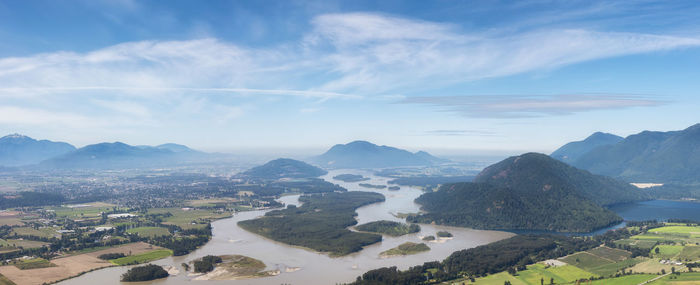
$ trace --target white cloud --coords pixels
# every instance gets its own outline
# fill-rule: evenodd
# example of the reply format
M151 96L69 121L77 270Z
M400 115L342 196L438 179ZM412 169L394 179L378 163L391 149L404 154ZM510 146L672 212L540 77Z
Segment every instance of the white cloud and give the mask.
M549 115L566 115L581 112L601 110L622 109L634 107L647 107L658 106L668 103L659 99L642 96L632 95L608 94L571 94L567 95L491 95L415 97L405 99L399 102L410 104L425 104L439 107L442 111L456 112L468 117L488 117L492 118L507 117L535 117Z
M606 32L578 29L542 29L515 33L506 31L464 31L456 25L367 13L321 15L312 20L313 29L297 41L266 48L245 47L212 38L180 41L151 41L129 42L83 53L62 51L24 57L0 58L0 98L5 99L1 123L8 124L15 122L78 125L77 121L105 119L106 115L87 111L93 106L135 116L154 125L179 115L186 120L177 110L214 110L212 116L193 117L204 121L216 118L225 123L248 114L237 106L244 104L265 104L269 98L294 98L322 103L328 100L404 96L408 93L443 88L455 83L510 75L610 57L700 46L700 39L692 37ZM650 101L602 96L572 101L513 97L509 106L504 102L460 105L451 109L471 114L491 112L509 115L522 115L582 112L586 110L656 104ZM21 111L12 106L36 106L38 100L42 106L56 106L55 111L34 109ZM407 101L417 103L421 100L408 97ZM10 118L9 113L18 115L19 120ZM22 114L29 111L36 119Z
M325 59L339 76L323 85L326 90L360 90L354 92L387 92L415 88L428 89L453 83L505 76L543 69L549 69L581 62L618 56L689 47L700 46L700 38L628 33L604 32L579 29L542 29L517 33L479 32L463 32L450 25L410 20L374 14L335 14L318 17L315 21L316 27L311 42L329 44L332 50Z

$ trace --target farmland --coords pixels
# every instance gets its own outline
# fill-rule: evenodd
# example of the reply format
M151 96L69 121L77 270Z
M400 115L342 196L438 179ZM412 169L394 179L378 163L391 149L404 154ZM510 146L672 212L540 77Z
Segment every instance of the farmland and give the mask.
M138 228L133 228L126 230L126 232L132 234L136 234L143 237L151 237L166 236L170 236L171 234L168 230L167 228L159 227L136 227Z
M173 254L172 250L162 249L156 250L144 253L132 255L112 260L110 262L117 265L128 265L139 264L148 262L164 258L169 256Z

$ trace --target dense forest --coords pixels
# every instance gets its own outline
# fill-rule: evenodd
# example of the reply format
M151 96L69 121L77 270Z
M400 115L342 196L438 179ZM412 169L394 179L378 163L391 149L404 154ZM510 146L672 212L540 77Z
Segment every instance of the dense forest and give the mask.
M362 192L352 192L317 194L301 196L299 200L304 203L301 207L289 206L285 209L270 211L263 217L257 219L242 221L237 224L249 231L269 238L278 241L293 245L301 246L324 252L329 252L333 255L343 255L358 251L364 246L381 241L381 236L376 234L353 232L345 228L358 223L354 218L356 214L355 209L364 205L384 201L384 196L378 193Z
M576 169L542 154L530 153L516 157L512 157L486 168L475 178L474 183L463 183L447 184L440 187L438 191L424 194L415 200L427 213L406 218L409 222L430 223L486 229L521 230L538 230L564 232L588 232L621 222L623 220L613 212L603 207L605 205L647 199L648 195L631 186L607 177L598 176Z
M218 256L207 255L199 259L194 261L193 264L194 272L197 273L206 273L211 271L215 269L216 264L220 263L222 262L222 258Z
M424 194L415 200L427 213L419 215L408 216L407 221L415 223L432 223L481 229L510 229L556 231L567 232L589 232L596 229L623 221L616 214L578 196L572 193L567 194L554 192L548 195L516 195L509 189L482 183L459 183L445 185L441 187L439 191Z
M129 282L148 281L167 277L169 276L168 272L164 270L161 266L150 264L147 265L134 267L130 269L120 277L122 282Z
M491 184L512 189L514 193L545 196L557 191L572 192L601 206L632 202L651 199L648 194L627 183L605 176L595 175L587 171L578 169L540 153L527 153L522 155L508 158L486 168L474 178L474 182Z
M402 223L391 221L382 220L378 221L370 222L365 224L359 225L355 227L358 231L371 232L389 235L390 236L399 236L407 234L419 232L421 228L416 224L411 224L409 225Z

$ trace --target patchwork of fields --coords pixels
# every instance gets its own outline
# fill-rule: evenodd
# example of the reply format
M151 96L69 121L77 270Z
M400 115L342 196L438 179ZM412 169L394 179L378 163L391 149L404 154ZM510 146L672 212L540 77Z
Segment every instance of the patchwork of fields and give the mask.
M551 266L541 263L528 266L527 270L519 271L514 276L507 272L503 272L476 279L474 283L464 279L456 283L447 282L446 284L465 284L498 285L506 284L519 285L561 284L573 284L582 279L597 279L580 284L603 285L634 285L644 283L654 285L683 285L700 284L700 272L689 272L685 266L676 262L700 262L700 227L677 224L669 224L629 238L615 241L615 246L627 248L631 247L648 251L650 257L632 257L632 253L625 250L603 246L581 252L575 253L558 259L567 265L559 266ZM673 270L679 274L670 274ZM546 262L550 264L558 262Z

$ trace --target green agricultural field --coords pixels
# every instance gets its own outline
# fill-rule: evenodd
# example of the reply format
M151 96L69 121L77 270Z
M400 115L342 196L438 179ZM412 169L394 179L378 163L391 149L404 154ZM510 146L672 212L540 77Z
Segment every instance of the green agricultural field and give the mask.
M132 234L136 234L142 237L149 237L170 236L171 234L167 228L159 227L136 227L138 228L134 228L126 230L126 232Z
M26 249L33 248L38 248L47 245L49 245L49 243L39 241L25 240L13 239L10 239L2 241L9 246L14 247L21 247Z
M64 217L72 219L80 219L95 218L100 217L103 212L111 211L115 205L111 204L104 203L98 202L85 204L87 207L81 207L76 205L72 205L75 207L61 206L63 207L48 207L47 210L52 210L56 213L57 217Z
M696 261L700 260L700 246L685 246L678 256L678 259L684 261Z
M693 272L691 273L682 273L679 275L669 275L662 278L656 281L649 283L651 285L693 285L700 284L700 272Z
M630 269L635 273L641 273L658 274L663 270L670 273L673 267L678 271L683 271L688 270L683 266L675 266L659 263L660 259L648 259L648 260L638 263Z
M700 238L700 226L687 226L676 225L672 226L665 226L660 228L656 228L649 230L650 233L665 234L669 234L676 235L684 237L689 237Z
M110 262L117 265L128 265L139 264L149 262L167 257L173 254L172 250L163 249L155 250L150 252L128 256L112 260Z
M526 284L540 284L541 280L544 279L548 285L550 281L553 277L555 283L559 284L571 282L581 279L587 279L591 277L597 277L597 275L583 270L571 265L545 268L545 266L541 264L536 264L534 265L528 266L528 269L524 271L520 271L516 277L518 279Z
M232 216L227 212L216 212L212 210L193 209L189 210L184 210L180 208L155 208L147 210L149 214L159 214L170 213L172 216L165 218L163 224L176 225L184 229L203 227L203 224L192 224L193 222L204 221L223 218Z
M468 282L468 280L457 282L456 284L462 284L462 282L466 284L493 285L502 285L505 281L509 281L513 285L539 285L542 279L545 280L545 284L549 284L550 280L553 278L556 284L564 284L573 282L580 279L587 279L593 277L599 277L595 274L591 273L570 265L567 265L555 267L547 267L542 264L536 264L528 266L528 270L520 271L515 277L506 272L502 272L485 277L476 279L475 283Z
M653 249L651 251L652 256L665 259L670 259L674 258L680 254L684 247L679 245L658 245ZM656 248L658 248L660 253L656 253Z
M503 285L508 280L512 285L531 285L524 282L511 275L506 272L501 272L496 274L490 275L486 277L476 279L476 283L464 282L466 284L491 285ZM460 282L456 284L461 284Z
M615 241L615 244L620 245L625 245L635 247L642 249L650 250L655 246L657 242L653 240L633 239L625 239L621 240Z
M575 254L567 256L561 260L569 264L580 268L586 270L590 270L591 268L595 268L606 265L614 263L614 262L602 258L587 252L580 252Z
M52 228L48 227L44 228L41 228L37 230L30 227L17 227L12 229L12 234L16 234L22 236L33 236L49 238L56 236L60 236L60 234L56 232L56 230Z
M597 274L601 276L609 276L613 275L619 271L633 266L644 261L644 259L640 258L635 258L631 259L628 259L614 263L607 264L595 267L588 269L589 271Z
M646 233L647 234L642 234L630 237L632 238L630 239L643 240L651 241L668 242L681 242L686 241L689 239L683 237L671 235L660 234Z
M586 251L588 252L602 258L614 261L622 261L627 259L631 256L630 252L623 250L606 247L602 246L603 247L599 247Z
M634 275L629 275L615 278L611 278L599 280L592 281L589 283L585 283L585 285L622 285L639 284L648 280L658 277L657 275L647 274L636 274Z
M56 265L43 258L32 258L34 259L23 260L16 263L14 265L21 270L36 269L40 268L55 267Z

